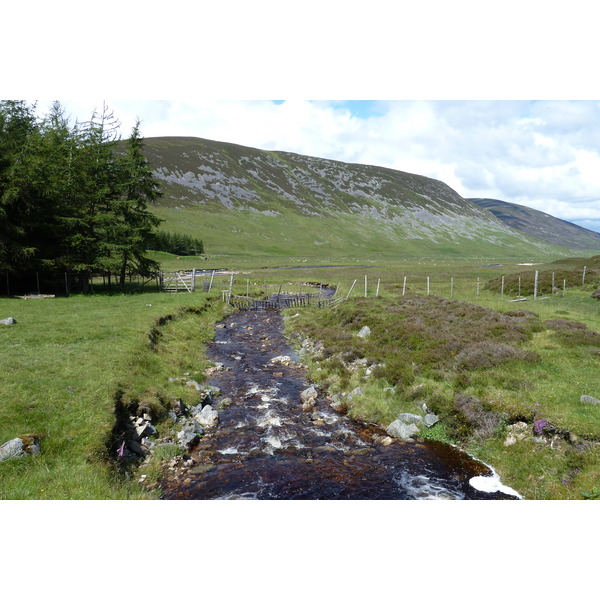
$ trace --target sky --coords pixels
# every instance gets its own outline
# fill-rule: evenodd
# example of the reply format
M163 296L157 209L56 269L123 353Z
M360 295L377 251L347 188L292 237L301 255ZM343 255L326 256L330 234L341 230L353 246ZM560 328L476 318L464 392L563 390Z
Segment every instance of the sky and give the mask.
M73 120L85 121L106 103L121 123L121 135L126 137L139 117L142 136L193 136L269 150L287 151L347 162L382 166L427 176L444 181L464 197L488 197L527 206L596 231L600 231L600 101L466 100L352 100L210 100L98 100L60 101ZM39 101L39 108L48 107L52 101Z

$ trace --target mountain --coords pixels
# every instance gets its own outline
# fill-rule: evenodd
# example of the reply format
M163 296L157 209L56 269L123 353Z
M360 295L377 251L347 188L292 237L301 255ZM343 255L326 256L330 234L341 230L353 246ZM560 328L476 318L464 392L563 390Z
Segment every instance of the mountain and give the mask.
M479 206L485 208L509 226L528 235L541 239L550 244L565 246L577 251L597 251L600 247L600 233L591 231L569 222L559 219L540 211L523 206L488 198L468 198Z
M164 229L201 238L209 254L261 254L334 257L359 256L375 253L405 257L477 257L510 258L564 256L572 254L569 249L551 245L544 241L515 230L489 211L465 199L441 181L382 167L354 164L284 152L266 151L233 144L189 137L162 137L144 139L144 150L165 196L153 210L164 222Z

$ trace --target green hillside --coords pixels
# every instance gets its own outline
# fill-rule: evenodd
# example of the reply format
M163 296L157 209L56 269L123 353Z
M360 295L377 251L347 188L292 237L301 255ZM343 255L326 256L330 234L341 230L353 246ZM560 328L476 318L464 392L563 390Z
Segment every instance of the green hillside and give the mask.
M487 210L463 198L443 182L417 175L380 167L346 163L284 152L272 152L198 138L166 137L145 139L145 153L162 187L163 199L153 210L163 221L164 229L191 235L203 240L207 254L242 254L306 256L358 256L375 253L405 257L420 256L519 258L525 257L540 258L573 255L571 250L515 231Z
M552 244L565 246L576 251L593 252L600 250L600 234L534 209L528 207L494 199L484 198L470 198L469 200L482 207L487 209L506 224L514 229Z

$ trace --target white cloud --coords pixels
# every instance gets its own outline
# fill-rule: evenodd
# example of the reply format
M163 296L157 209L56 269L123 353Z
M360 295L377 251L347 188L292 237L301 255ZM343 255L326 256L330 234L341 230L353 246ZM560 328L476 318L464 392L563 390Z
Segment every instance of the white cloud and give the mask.
M440 179L465 197L491 197L530 206L567 220L600 220L600 103L593 101L568 102L488 101L383 101L370 105L371 113L354 112L341 101L310 101L293 99L282 102L235 100L107 101L123 124L122 134L126 136L138 116L141 120L141 132L146 137L175 135L201 137L264 149L286 151L344 161L384 166ZM89 118L94 108L102 107L102 101L64 102L68 111L82 119Z

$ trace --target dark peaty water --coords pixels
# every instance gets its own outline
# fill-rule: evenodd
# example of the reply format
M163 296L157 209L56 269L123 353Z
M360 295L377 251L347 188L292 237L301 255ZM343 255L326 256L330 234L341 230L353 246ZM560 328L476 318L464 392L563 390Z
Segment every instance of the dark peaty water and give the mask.
M378 442L386 433L376 426L359 424L334 411L321 394L311 412L303 412L300 393L310 385L296 355L284 340L282 318L278 311L247 311L237 313L224 320L208 350L210 360L224 364L226 369L215 374L208 382L223 391L213 406L219 411L219 426L208 430L192 453L194 465L187 469L169 473L162 483L165 499L510 499L515 497L498 492L483 493L470 486L471 477L492 475L488 467L452 447L437 443L406 443L396 440L387 447ZM270 360L283 355L292 357L291 365Z

